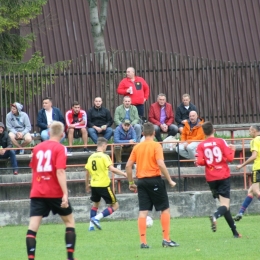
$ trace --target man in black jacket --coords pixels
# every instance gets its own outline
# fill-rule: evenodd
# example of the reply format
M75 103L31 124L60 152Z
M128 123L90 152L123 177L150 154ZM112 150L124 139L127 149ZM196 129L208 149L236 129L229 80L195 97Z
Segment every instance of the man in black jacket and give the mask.
M189 113L192 111L194 111L198 112L196 106L191 103L190 102L190 95L188 94L183 94L182 98L182 102L177 108L175 117L175 121L178 123L178 127L180 134L182 134L183 128L186 121L188 121L189 117Z
M8 159L10 156L11 163L11 167L12 165L14 175L17 175L18 173L18 167L16 157L14 150L8 150L4 148L13 148L11 140L7 132L6 130L5 132L5 126L1 121L0 124L0 159Z
M102 101L101 97L96 97L94 100L94 106L88 110L87 114L87 118L88 134L95 144L97 143L98 135L98 134L102 134L105 139L109 140L113 134L113 128L112 130L111 126L113 123L113 119L112 119L110 111L102 106Z

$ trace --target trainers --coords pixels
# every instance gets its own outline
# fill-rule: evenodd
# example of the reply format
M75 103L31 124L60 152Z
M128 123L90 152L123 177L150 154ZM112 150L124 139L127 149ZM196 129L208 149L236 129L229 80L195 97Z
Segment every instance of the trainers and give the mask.
M24 153L24 150L22 148L19 153L21 155L25 154Z
M72 149L71 148L67 148L67 155L70 156L72 155Z
M234 238L242 238L242 235L240 234L236 234L232 236L234 236Z
M212 215L213 216L209 216L211 224L211 228L213 232L216 232L216 228L217 230L216 225L216 218Z
M117 164L117 167L115 167L119 170L121 170L121 164Z
M93 217L92 216L91 221L100 231L101 229L101 227L99 223L99 220L98 220Z
M149 249L151 247L149 245L142 243L140 246L141 249Z
M243 215L242 213L238 213L233 219L235 221L240 221L242 219Z
M14 175L18 175L18 171L16 169L13 173Z
M88 149L88 148L84 148L83 151L84 152L91 153L93 152Z
M178 247L179 245L179 244L171 240L170 241L164 240L162 242L162 246L165 247Z
M94 227L92 226L91 228L90 226L88 230L91 231L95 231Z

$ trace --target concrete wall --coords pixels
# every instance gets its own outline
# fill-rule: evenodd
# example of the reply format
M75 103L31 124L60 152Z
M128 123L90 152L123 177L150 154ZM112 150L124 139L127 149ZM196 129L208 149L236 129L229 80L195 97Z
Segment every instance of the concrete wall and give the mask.
M216 208L216 204L209 191L202 192L184 192L180 193L176 192L168 192L169 196L171 215L173 217L197 217L208 216L214 212ZM0 226L11 225L21 225L19 224L27 225L29 220L29 200L14 200L12 201L0 201ZM120 206L118 211L108 218L119 220L128 219L136 219L138 215L138 205L137 194L122 194L117 196ZM88 197L70 198L71 203L74 209L74 213L76 222L89 222L89 214L91 206L91 202ZM232 190L231 195L231 210L232 214L236 214L240 207L247 193L247 190ZM248 213L260 213L260 204L258 200L254 199L248 210ZM43 220L43 223L61 223L59 216L51 216ZM159 218L159 212L152 212L152 216L155 218ZM103 209L106 205L102 204L100 209Z

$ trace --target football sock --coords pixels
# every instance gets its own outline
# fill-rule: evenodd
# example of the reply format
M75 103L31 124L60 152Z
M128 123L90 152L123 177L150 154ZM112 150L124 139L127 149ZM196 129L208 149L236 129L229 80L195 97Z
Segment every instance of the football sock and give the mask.
M245 211L252 201L253 199L254 198L250 195L248 195L245 199L240 209L239 213L245 214L244 213Z
M37 233L31 230L29 230L27 231L26 240L27 252L28 256L28 260L34 260L35 256L36 244L36 235Z
M220 206L214 214L214 217L217 219L224 215L227 211L227 207L225 206Z
M98 214L97 213L98 208L93 206L91 209L90 214L90 218L94 217ZM92 227L95 225L90 221L90 225L88 226Z
M75 245L76 239L75 228L67 227L66 230L65 234L65 238L67 253L68 260L72 260L74 259L73 256Z
M167 212L165 212L161 214L161 223L163 235L163 239L169 241L170 241L170 236L169 238L170 230L170 214Z
M111 207L106 208L102 213L104 218L105 217L106 217L110 215L114 212L114 209Z
M237 232L235 223L231 215L230 210L228 210L224 215L226 221L231 229L233 233L233 235L238 235L238 232Z
M139 216L138 221L138 225L140 240L141 243L147 244L146 239L146 218L140 218Z

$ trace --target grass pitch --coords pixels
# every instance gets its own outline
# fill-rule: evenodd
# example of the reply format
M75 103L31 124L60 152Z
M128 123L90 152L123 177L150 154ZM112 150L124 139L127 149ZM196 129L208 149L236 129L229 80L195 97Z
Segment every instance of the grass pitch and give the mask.
M237 230L244 236L239 239L233 238L232 234L223 217L218 220L217 232L213 233L210 228L210 222L208 218L179 218L171 220L171 239L181 244L176 248L163 248L161 245L162 239L160 223L158 219L154 219L154 223L152 227L147 230L147 241L151 248L149 249L140 249L140 245L136 220L128 221L112 221L114 220L101 221L102 231L97 230L93 232L88 232L88 223L76 223L76 229L77 237L75 257L79 260L86 260L90 259L101 260L128 260L132 259L145 260L166 260L170 259L191 260L228 260L232 259L237 260L243 260L247 259L254 260L260 259L258 250L259 244L258 232L260 216L245 216L241 221L237 223ZM42 225L39 230L37 237L36 260L66 260L64 236L65 227L60 224L53 224L51 225ZM0 246L0 260L18 260L27 259L25 240L25 235L27 231L27 226L8 226L0 228L1 245Z

